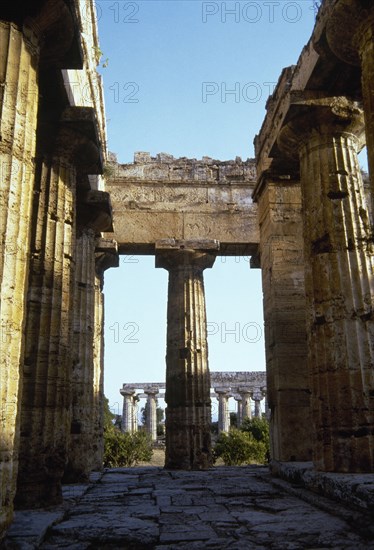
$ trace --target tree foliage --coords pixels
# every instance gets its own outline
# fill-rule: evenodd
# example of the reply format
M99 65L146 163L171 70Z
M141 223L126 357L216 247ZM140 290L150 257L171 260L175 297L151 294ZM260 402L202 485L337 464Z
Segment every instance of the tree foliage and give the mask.
M268 421L264 418L258 418L248 419L244 419L240 429L232 427L229 433L221 433L218 438L214 450L215 459L222 458L225 465L232 466L236 466L253 463L262 464L268 463L269 451L269 426Z
M112 468L117 467L130 467L135 465L141 461L149 461L152 457L153 452L150 440L148 436L145 432L137 432L132 434L128 433L123 433L114 426L112 421L115 416L109 410L108 400L105 397L104 406L104 467Z

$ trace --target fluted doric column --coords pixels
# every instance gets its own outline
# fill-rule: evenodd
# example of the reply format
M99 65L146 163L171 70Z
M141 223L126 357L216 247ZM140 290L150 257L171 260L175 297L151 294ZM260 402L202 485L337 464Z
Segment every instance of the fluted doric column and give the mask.
M158 388L148 388L144 390L147 395L147 401L146 405L147 409L146 424L146 428L147 432L150 436L152 441L153 442L157 441L157 401L156 396L158 392Z
M31 215L33 192L34 165L38 103L38 75L37 71L39 55L38 41L31 32L27 37L18 26L9 22L0 21L0 79L1 83L0 100L0 201L1 205L0 224L0 285L1 297L0 320L0 504L0 537L12 518L13 502L18 465L19 416L21 367L23 353L23 337L25 302L27 283Z
M327 42L334 54L343 61L350 65L359 66L361 70L362 95L364 108L366 139L368 154L369 168L371 179L371 214L374 218L374 5L366 0L328 0L324 8L326 12L326 34Z
M218 431L219 433L223 432L228 433L230 428L230 419L228 402L229 396L228 394L230 389L226 388L215 388L214 392L215 391L218 395L219 410L218 411Z
M49 111L42 109L38 127L39 143L35 184L33 225L31 235L31 248L30 271L25 338L24 374L21 423L20 462L16 501L19 507L39 507L62 501L61 482L67 461L71 426L71 388L73 356L73 312L75 281L76 239L76 193L78 169L86 173L96 173L99 168L97 161L99 154L97 146L91 141L87 118L92 117L92 108L68 107L61 114L55 135L49 135ZM84 120L86 124L83 131L77 129Z
M119 266L119 258L117 242L111 239L107 239L99 237L96 239L95 256L95 293L94 316L95 335L93 343L93 390L94 394L93 417L93 435L94 441L92 463L92 468L98 470L102 469L104 453L104 440L103 436L104 430L104 295L103 291L104 283L104 274L107 269L114 268Z
M283 130L278 143L283 152L290 155L299 150L303 200L307 306L309 337L309 365L312 383L312 405L316 439L314 459L317 468L324 471L347 472L371 472L374 467L374 413L373 402L374 326L373 318L374 300L374 263L373 246L362 180L357 155L363 128L362 112L358 105L344 98L307 99L303 103L299 96L292 120Z
M296 179L291 181L287 165L282 173L280 169L262 173L255 196L258 205L260 232L260 248L265 330L265 339L268 417L270 421L270 449L271 459L277 461L307 461L312 459L312 443L310 433L311 418L310 411L310 386L307 362L306 316L303 228L300 181Z
M97 429L101 418L96 402L100 400L102 405L101 384L103 365L100 349L96 356L96 349L102 340L103 317L101 311L97 316L97 306L101 291L97 279L96 265L97 247L97 237L103 231L112 231L110 202L108 194L100 191L90 191L79 194L77 210L76 268L75 273L74 300L72 382L72 412L68 461L64 475L64 482L75 482L87 479L91 470L101 468L102 460L97 456L101 446L102 430Z
M123 402L122 425L122 432L133 433L134 417L134 400L135 390L132 388L123 388L119 391L123 397Z
M166 467L172 469L208 469L212 464L210 424L211 420L210 380L208 362L206 315L203 270L213 266L218 248L217 241L178 242L171 240L156 243L156 267L164 268L169 271L167 327L166 380Z
M65 471L64 480L70 482L87 479L90 469L89 465L92 455L91 448L91 423L93 419L92 411L93 401L93 351L95 303L95 232L91 229L86 229L78 232L76 242L76 263L74 297L73 344L72 371L71 375L72 385L72 412L68 461Z
M61 481L66 459L70 421L70 405L71 393L70 382L72 355L72 338L75 232L76 169L71 162L63 157L60 149L53 158L51 165L41 161L38 195L36 195L38 214L32 237L31 277L29 283L24 370L24 378L21 423L20 463L16 502L19 507L30 507L55 503L61 501Z

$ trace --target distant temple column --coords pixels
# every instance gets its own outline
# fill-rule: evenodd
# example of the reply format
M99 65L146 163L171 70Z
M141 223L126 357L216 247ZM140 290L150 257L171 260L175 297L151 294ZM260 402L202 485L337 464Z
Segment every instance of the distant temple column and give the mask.
M240 427L242 423L242 398L239 396L235 396L234 398L237 403L237 428L241 428Z
M361 70L362 95L364 108L366 141L368 156L371 185L371 213L374 218L374 4L365 0L342 0L334 3L333 8L328 3L325 9L329 10L326 26L326 32L327 42L334 54L340 59L350 65L360 66ZM326 48L324 38L322 49ZM321 49L321 45L317 45L317 49Z
M122 432L133 433L134 415L134 398L135 390L131 388L125 389L127 388L123 388L119 391L123 397L123 402L122 425Z
M270 449L271 459L277 461L307 461L312 459L312 452L310 398L310 383L307 365L306 308L305 291L303 227L300 184L298 173L300 163L296 162L296 168L286 165L260 173L254 199L258 204L260 235L260 250L263 296L267 387L267 404L269 408L270 432ZM295 171L297 175L291 175Z
M252 419L251 403L251 397L252 393L250 389L248 388L239 388L239 391L242 399L242 403L241 407L242 411L241 422L246 418Z
M146 407L147 409L146 424L147 433L150 435L152 442L157 441L157 401L156 396L158 392L158 388L148 388L144 390L147 395L147 400Z
M262 394L258 392L254 392L253 397L254 402L255 404L254 413L254 417L261 417L261 401L263 398Z
M370 429L374 422L372 405L374 352L374 325L373 321L374 299L374 256L372 250L372 236L362 179L357 154L363 135L363 118L360 106L344 97L313 98L310 94L304 99L299 96L292 106L293 118L283 129L277 144L283 153L294 156L298 144L304 209L304 230L307 304L309 333L309 360L312 389L313 420L315 425L316 445L314 456L315 465L319 470L337 472L372 472L374 468L374 435Z
M26 35L12 22L0 21L0 71L2 82L0 96L1 128L0 175L0 196L1 202L0 225L0 286L1 296L0 319L0 537L12 519L15 490L18 467L19 420L23 369L23 339L25 300L27 290L28 268L35 160L36 135L39 87L38 81L39 47L37 37L31 32Z
M139 396L136 393L133 398L133 424L132 429L133 433L136 433L138 430L138 404L140 400Z
M167 328L166 383L166 467L172 469L208 469L212 464L211 439L210 429L211 419L210 381L208 361L206 315L203 270L213 266L219 245L216 241L177 242L172 240L156 242L156 267L167 269L169 273Z
M264 406L265 412L265 416L269 421L269 412L270 414L268 403L267 395L267 391L266 390L262 390L262 394L264 398Z
M229 389L225 388L217 388L214 390L218 395L219 410L218 413L218 431L219 433L223 432L228 433L230 428L230 419L228 402L229 396L228 397Z

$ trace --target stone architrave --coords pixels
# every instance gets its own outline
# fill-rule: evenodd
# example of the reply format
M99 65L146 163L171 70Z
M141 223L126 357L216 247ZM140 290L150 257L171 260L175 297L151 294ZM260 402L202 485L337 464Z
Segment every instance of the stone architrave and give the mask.
M1 83L0 102L1 124L0 175L0 193L1 203L0 226L0 283L1 297L0 320L0 505L0 537L12 518L18 466L19 414L21 401L20 384L22 380L23 347L22 342L24 325L25 299L27 288L29 248L33 193L34 163L35 153L39 87L38 82L39 48L37 36L31 33L26 36L19 27L9 21L0 21L0 79Z
M219 411L218 412L218 431L219 433L223 432L228 433L230 428L230 419L228 401L230 388L215 388L214 392L218 394Z
M123 388L119 391L123 397L123 402L122 425L122 432L133 433L134 421L134 413L135 415L134 406L134 400L135 390L132 388Z
M157 441L157 400L156 396L159 392L158 388L146 388L144 391L145 394L147 394L147 401L146 405L147 409L146 426L147 432L150 436L152 441L153 442Z
M317 470L337 472L372 472L374 468L374 435L369 427L374 424L372 401L374 352L374 325L372 317L374 306L374 256L372 252L372 237L361 173L357 157L363 133L363 116L359 105L344 97L314 98L302 98L299 94L293 108L293 118L283 129L277 142L283 153L290 156L299 153L304 212L304 233L306 273L306 288L309 336L309 362L312 387L312 407L316 438L314 460Z
M211 419L210 382L209 376L205 298L203 276L204 269L212 267L219 247L218 241L177 241L171 240L156 242L156 267L167 269L169 273L167 326L166 382L166 467L172 469L208 469L212 464L211 441L210 429Z

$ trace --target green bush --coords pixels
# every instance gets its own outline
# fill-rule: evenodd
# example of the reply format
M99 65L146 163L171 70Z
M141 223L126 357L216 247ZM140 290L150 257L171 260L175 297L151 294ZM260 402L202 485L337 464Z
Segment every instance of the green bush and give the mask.
M215 459L221 458L226 466L236 466L254 463L266 463L266 446L264 442L256 441L250 433L233 428L228 434L224 433L221 433L214 448L214 453Z
M145 432L137 432L132 434L128 433L121 433L118 429L109 427L104 430L104 467L112 468L117 467L130 467L135 465L141 461L149 461L152 457L153 453L150 440Z
M232 427L229 433L221 433L218 438L214 451L215 458L222 458L223 462L228 466L235 465L252 464L250 463L264 464L268 462L269 456L269 424L267 419L255 417L254 419L245 418L239 430Z
M266 449L265 454L267 461L269 456L270 450L270 444L269 423L267 419L263 417L255 417L251 419L245 417L240 428L241 431L251 434L255 440L264 444Z

